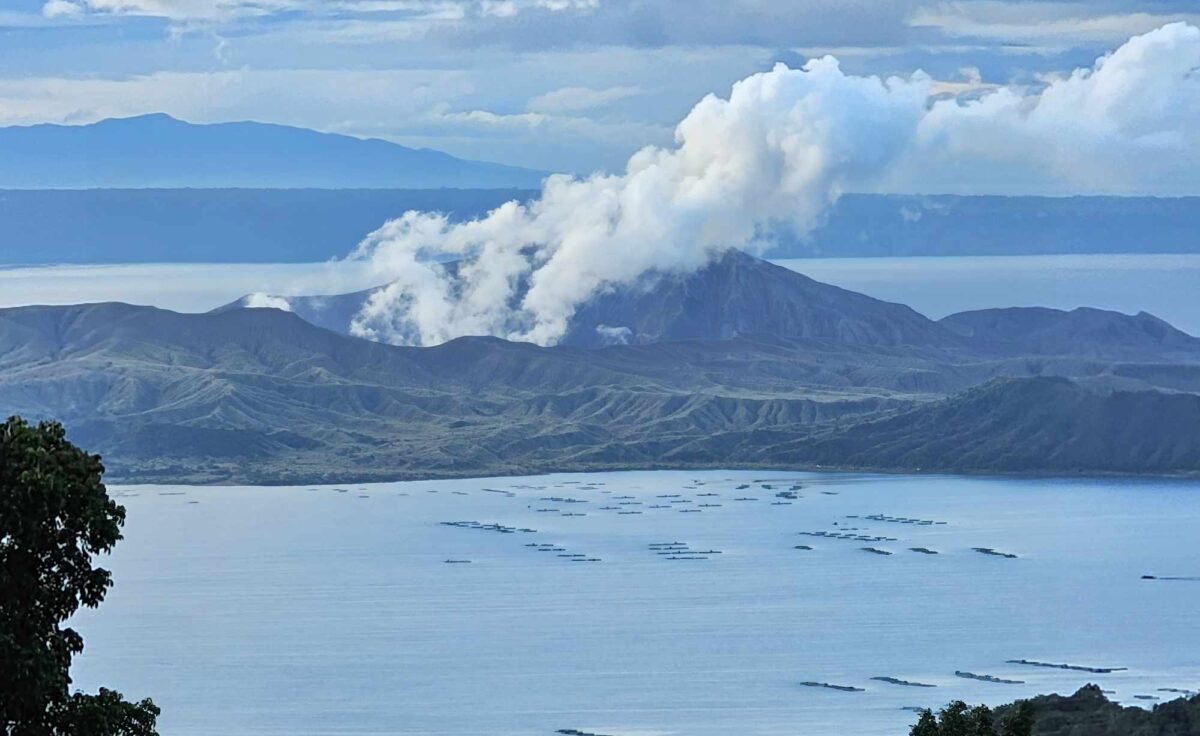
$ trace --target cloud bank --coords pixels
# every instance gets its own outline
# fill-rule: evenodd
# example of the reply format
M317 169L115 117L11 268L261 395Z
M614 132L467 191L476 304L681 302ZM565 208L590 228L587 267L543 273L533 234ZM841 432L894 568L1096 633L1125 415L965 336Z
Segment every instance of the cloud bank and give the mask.
M1068 195L1073 194L1135 194L1179 195L1200 193L1200 60L1200 27L1176 22L1132 39L1088 68L1049 81L1036 93L1003 87L970 101L946 100L933 104L922 120L906 158L885 180L884 187L927 193L931 192Z
M432 345L463 335L491 335L549 345L562 338L577 307L599 292L633 283L649 272L682 273L700 268L729 247L762 251L781 228L807 234L843 191L883 191L905 181L924 191L1110 192L1200 189L1200 138L1194 122L1200 118L1200 28L1177 22L1134 38L1093 65L1032 91L1001 87L969 100L931 100L932 80L922 73L885 79L846 74L833 57L816 58L797 70L782 65L735 83L727 100L708 95L677 125L674 148L646 147L631 157L623 174L547 178L540 198L524 206L512 201L479 220L454 225L440 214L410 211L368 236L351 257L366 262L391 285L375 294L353 323L355 334L392 343ZM449 258L461 261L455 269L438 265Z

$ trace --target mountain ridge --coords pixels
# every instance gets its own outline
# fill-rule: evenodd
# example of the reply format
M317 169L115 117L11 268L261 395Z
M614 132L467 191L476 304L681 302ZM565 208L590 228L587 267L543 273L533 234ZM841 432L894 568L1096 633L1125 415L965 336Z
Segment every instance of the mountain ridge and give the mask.
M236 309L214 314L181 314L159 309L111 303L68 307L25 307L0 310L0 411L63 420L74 438L104 455L113 478L126 481L175 482L305 483L646 467L804 467L973 472L1088 472L1187 473L1200 432L1200 359L1181 364L1150 353L1141 363L1105 361L1093 357L980 354L968 346L861 344L834 339L744 335L722 340L682 340L602 347L545 347L485 337L466 337L428 348L390 346L338 334L277 309ZM1170 454L1118 453L1104 443L1115 425L1094 408L1118 393L1134 405L1125 437L1160 438L1162 416L1176 417ZM994 462L997 453L978 450L980 433L1000 436L1020 463ZM1079 435L1071 454L1044 450L1066 444L1065 430ZM1045 423L1041 432L1029 431L1029 421Z
M490 188L537 187L546 173L518 167L461 159L433 149L407 147L376 138L365 139L272 123L248 121L196 124L160 113L124 118L110 118L86 125L41 124L0 128L0 189L174 188L432 188L445 187Z
M1188 472L1200 471L1200 395L1147 391L1092 391L1067 378L1041 376L1022 379L996 379L943 400L863 421L849 428L836 428L789 448L776 448L774 452L788 454L797 462L889 469L907 468L981 472L1097 472L1122 474Z
M699 270L688 274L652 273L633 284L603 291L577 309L560 344L591 348L613 344L692 340L724 340L743 335L770 335L793 338L831 339L848 344L958 348L989 355L1017 354L1139 360L1149 353L1168 359L1200 358L1200 340L1145 312L1135 315L1084 307L1071 310L1021 307L971 310L933 321L907 307L818 282L797 272L732 249ZM344 294L280 297L290 309L310 323L348 335L351 321L376 288ZM251 294L212 310L218 312L247 307L254 302Z
M630 284L609 287L578 307L558 344L591 348L615 344L691 340L722 340L744 335L765 334L795 338L831 339L850 344L949 346L961 342L959 335L903 305L887 302L813 280L796 272L732 249L714 258L709 264L691 273L653 272ZM289 309L316 325L349 335L351 320L376 288L346 294L271 298L285 300ZM252 294L215 309L214 313L253 305Z

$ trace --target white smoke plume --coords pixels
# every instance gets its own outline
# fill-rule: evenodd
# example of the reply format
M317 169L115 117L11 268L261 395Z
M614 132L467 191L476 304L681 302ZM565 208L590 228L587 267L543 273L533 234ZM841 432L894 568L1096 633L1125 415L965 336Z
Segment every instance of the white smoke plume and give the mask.
M803 233L838 195L883 168L910 137L923 109L929 81L923 74L910 80L855 77L843 74L834 58L823 58L795 71L782 66L736 83L728 100L706 96L676 128L676 149L644 148L630 159L625 174L547 178L540 198L525 206L510 201L478 221L452 225L441 215L411 211L374 232L360 246L354 257L370 259L393 284L372 297L353 326L357 334L393 342L435 344L460 335L489 334L550 345L560 338L577 306L601 289L630 282L649 270L686 271L700 267L726 247L751 247L769 225L785 222ZM423 257L467 257L454 280ZM528 291L519 297L518 285L528 280Z
M392 282L371 297L351 326L355 334L394 343L432 345L463 335L491 335L549 345L561 339L576 308L598 292L634 282L646 272L687 272L701 267L728 248L762 250L771 232L785 226L801 235L812 229L829 206L845 191L922 188L920 183L963 180L961 188L1012 181L1027 189L1063 187L1102 189L1145 168L1144 157L1178 163L1180 150L1194 163L1200 150L1200 79L1200 29L1179 22L1135 38L1088 69L1048 82L1037 92L1002 87L969 101L929 99L933 81L923 73L888 79L847 75L832 56L814 60L797 70L782 65L735 83L728 99L708 95L677 125L675 148L646 147L632 156L623 174L598 174L582 179L559 175L547 178L539 198L525 205L511 201L478 220L453 225L440 214L410 211L368 236L351 257L369 261L380 279ZM459 258L455 270L437 263ZM1186 181L1198 184L1194 164Z
M285 298L260 292L256 292L249 295L244 299L244 308L266 308L277 309L290 312L292 309L289 301Z

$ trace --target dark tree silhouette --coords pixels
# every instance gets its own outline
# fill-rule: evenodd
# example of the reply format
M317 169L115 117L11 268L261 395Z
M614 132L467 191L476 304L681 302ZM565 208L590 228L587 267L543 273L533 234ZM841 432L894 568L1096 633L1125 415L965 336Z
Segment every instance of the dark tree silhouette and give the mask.
M930 709L921 710L917 723L913 725L910 731L910 736L940 736L937 720Z
M1004 717L1001 724L1001 736L1030 736L1032 732L1034 721L1032 705L1028 701L1022 700L1015 703L1013 707Z
M98 695L71 694L69 669L73 656L84 651L80 634L61 625L82 606L98 607L111 584L111 573L93 565L93 555L110 552L120 539L126 511L110 499L101 480L103 469L99 456L87 454L66 440L62 426L49 421L33 426L15 416L0 426L0 723L6 736L153 736L158 709L150 700L128 704L117 691L101 690Z
M990 708L985 705L979 705L970 709L968 713L968 733L972 736L995 736L994 717Z
M944 736L972 736L967 703L957 700L950 703L939 712L939 735Z
M952 701L938 713L936 718L929 709L921 711L918 721L910 730L910 736L997 736L994 713L987 705L971 707L962 701ZM1020 713L1015 712L1005 721L1005 728L1011 728L1015 730L1004 730L1000 736L1029 736L1033 721L1031 709L1022 701L1012 707L1018 709Z

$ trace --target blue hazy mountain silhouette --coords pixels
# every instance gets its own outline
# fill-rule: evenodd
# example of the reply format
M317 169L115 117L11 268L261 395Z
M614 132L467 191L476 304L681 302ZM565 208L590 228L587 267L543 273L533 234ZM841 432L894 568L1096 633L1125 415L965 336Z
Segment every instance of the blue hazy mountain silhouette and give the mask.
M362 139L281 125L250 122L191 124L161 113L128 118L108 119L87 125L37 125L0 128L0 188L31 189L142 188L164 187L341 188L537 187L545 172L492 163L464 160L436 150L410 148L379 139Z

